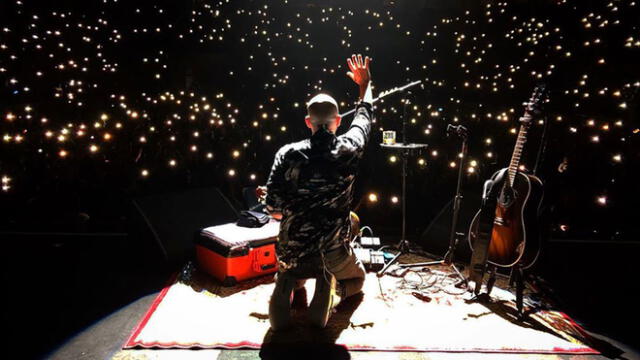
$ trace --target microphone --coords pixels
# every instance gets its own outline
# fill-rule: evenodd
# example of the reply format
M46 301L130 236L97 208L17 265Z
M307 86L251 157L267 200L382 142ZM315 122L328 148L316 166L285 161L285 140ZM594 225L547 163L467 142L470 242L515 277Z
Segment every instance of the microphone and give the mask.
M452 135L456 135L461 137L466 138L468 134L468 132L467 128L461 125L457 125L457 126L450 124L448 124L446 130L447 136Z

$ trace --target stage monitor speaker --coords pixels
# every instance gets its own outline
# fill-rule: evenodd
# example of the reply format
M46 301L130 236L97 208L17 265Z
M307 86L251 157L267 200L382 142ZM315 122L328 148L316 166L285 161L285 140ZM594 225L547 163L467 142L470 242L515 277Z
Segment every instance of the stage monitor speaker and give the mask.
M193 242L194 236L198 230L207 227L237 221L238 217L238 212L227 198L216 188L197 188L184 191L146 196L134 199L133 204L150 230L166 261L179 264L193 257L195 249Z
M438 256L444 256L448 249L451 224L453 212L453 198L444 205L425 229L420 237L419 245L427 252ZM468 244L467 235L471 221L480 207L481 203L481 189L477 186L466 186L463 190L463 197L461 204L456 232L465 234L460 237L454 254L456 262L467 262L470 260L471 250Z

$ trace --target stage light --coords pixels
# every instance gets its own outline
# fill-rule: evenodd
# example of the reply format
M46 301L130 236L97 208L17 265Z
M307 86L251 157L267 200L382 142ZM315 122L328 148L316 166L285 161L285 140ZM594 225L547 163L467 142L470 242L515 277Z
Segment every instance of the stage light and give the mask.
M378 198L378 196L374 193L370 193L368 196L369 201L372 202L377 202Z
M398 203L399 200L397 196L392 196L391 198L391 202L395 204Z

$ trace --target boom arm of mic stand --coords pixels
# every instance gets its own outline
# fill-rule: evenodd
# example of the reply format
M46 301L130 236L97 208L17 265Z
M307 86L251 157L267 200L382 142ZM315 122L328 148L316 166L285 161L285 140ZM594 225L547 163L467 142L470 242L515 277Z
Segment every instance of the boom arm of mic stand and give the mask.
M423 81L422 80L418 80L413 82L412 82L405 85L399 88L395 88L385 91L381 92L379 96L376 98L372 100L372 104L383 98L394 93L404 91L409 88L419 84ZM340 115L342 119L343 118L355 112L355 108L350 110Z

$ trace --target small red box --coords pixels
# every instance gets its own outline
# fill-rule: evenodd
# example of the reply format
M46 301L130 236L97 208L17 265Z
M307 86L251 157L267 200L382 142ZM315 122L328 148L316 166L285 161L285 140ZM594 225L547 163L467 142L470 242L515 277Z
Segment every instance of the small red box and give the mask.
M200 268L220 281L226 286L232 286L241 281L277 272L277 264L275 249L279 228L279 221L272 218L270 222L259 228L238 227L235 223L230 223L206 228L201 230L195 241L197 263Z

